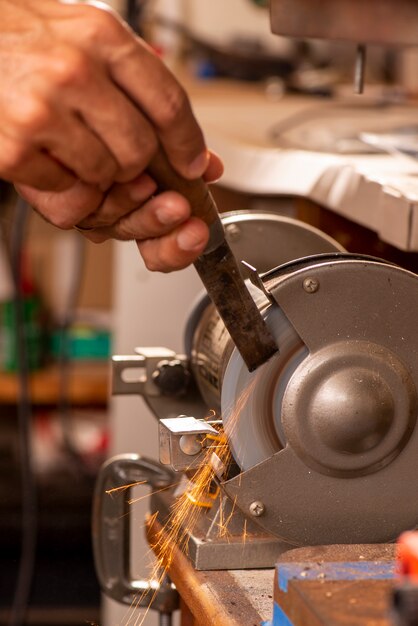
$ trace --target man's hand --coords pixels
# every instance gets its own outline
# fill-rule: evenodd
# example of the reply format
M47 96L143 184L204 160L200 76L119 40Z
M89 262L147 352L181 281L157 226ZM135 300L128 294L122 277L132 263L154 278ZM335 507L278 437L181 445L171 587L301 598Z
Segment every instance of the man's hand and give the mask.
M27 186L18 186L19 193L48 221L61 228L68 229L76 225L92 229L82 231L83 235L92 241L99 243L111 238L123 240L136 240L138 247L148 269L166 272L186 267L204 250L208 239L208 227L200 220L190 216L190 206L182 196L174 192L167 192L156 195L156 183L146 174L142 174L131 182L114 184L107 193L102 193L98 188L78 181L70 189L60 192L52 192L40 191ZM223 170L222 163L216 155L209 153L209 163L203 178L209 182L219 178Z
M0 0L0 177L13 182L19 191L48 221L63 229L75 226L95 227L83 234L93 241L102 241L107 238L136 239L148 268L167 271L188 265L203 249L208 237L206 225L190 216L190 209L185 199L172 192L152 197L156 190L155 184L144 172L159 146L163 147L173 167L186 178L197 178L205 173L209 180L218 177L222 169L219 160L208 153L201 130L194 117L186 93L155 53L109 10L86 4L51 0Z
M150 48L130 31L111 11L84 4L69 4L51 0L0 0L0 166L0 176L13 182L28 184L40 189L62 190L70 187L76 179L107 189L114 182L129 182L143 172L160 142L174 167L188 179L202 175L207 166L207 154L202 133L192 113L189 101L182 87Z

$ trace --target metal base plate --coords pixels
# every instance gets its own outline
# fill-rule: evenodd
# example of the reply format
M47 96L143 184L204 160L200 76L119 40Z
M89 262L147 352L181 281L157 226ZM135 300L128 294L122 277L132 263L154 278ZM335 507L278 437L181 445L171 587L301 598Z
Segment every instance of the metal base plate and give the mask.
M180 547L187 556L196 570L238 570L274 567L280 555L291 548L291 544L281 541L265 531L259 528L249 519L244 517L237 508L231 512L231 501L225 497L219 496L212 509L201 508L198 515L193 514L193 528L187 530L183 527L178 530L178 537L188 537ZM157 514L158 521L170 532L169 519L176 497L173 489L151 494L151 514ZM226 533L219 521L220 507L224 507L221 517L228 520Z

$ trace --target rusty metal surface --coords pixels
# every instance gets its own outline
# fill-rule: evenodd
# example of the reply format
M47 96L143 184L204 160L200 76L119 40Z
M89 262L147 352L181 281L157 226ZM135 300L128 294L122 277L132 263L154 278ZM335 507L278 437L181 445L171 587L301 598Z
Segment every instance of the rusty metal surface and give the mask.
M204 254L195 261L195 266L203 283L218 311L226 327L245 362L251 372L264 363L277 352L277 346L247 288L239 271L237 263L226 241L212 251Z
M386 45L413 45L418 43L418 3L414 0L270 0L272 31L276 34L300 38L315 38L336 39L364 43L372 43Z

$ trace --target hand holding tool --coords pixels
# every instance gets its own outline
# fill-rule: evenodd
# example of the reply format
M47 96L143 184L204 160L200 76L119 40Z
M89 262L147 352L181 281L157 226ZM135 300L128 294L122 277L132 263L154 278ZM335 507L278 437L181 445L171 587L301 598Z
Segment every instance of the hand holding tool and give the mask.
M205 182L201 179L187 180L180 176L172 167L164 153L160 150L149 166L148 171L162 190L173 190L184 196L190 203L193 215L200 218L210 227L210 238L204 253L193 263L207 291L219 313L232 339L250 371L254 370L265 362L279 350L257 306L251 296L240 273L236 260L226 240L215 202Z

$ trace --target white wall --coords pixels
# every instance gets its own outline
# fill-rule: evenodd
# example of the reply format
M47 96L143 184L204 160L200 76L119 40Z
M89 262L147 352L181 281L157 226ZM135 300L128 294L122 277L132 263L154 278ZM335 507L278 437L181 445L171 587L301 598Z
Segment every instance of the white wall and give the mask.
M198 38L219 45L228 45L235 37L244 37L261 41L269 49L285 53L289 50L293 49L293 45L290 41L271 34L269 18L269 13L267 9L258 7L248 0L189 0L151 0L150 5L156 13L168 19L182 23Z
M114 306L114 342L113 353L132 354L135 346L166 346L179 352L183 350L183 329L191 304L201 288L200 280L193 268L167 275L148 272L141 260L135 243L115 243ZM114 397L111 408L111 453L134 452L158 459L158 444L157 421L140 397ZM133 505L132 528L136 539L133 550L132 561L132 568L134 577L148 577L149 571L145 564L147 557L148 547L143 537L143 522L147 508L146 501ZM102 626L127 626L132 623L138 625L138 611L133 615L129 609L106 599L104 602ZM151 612L145 617L144 626L157 626L157 616Z
M230 43L231 39L238 36L261 41L267 48L284 51L290 49L292 44L288 41L271 34L268 10L256 6L248 0L210 0L185 0L188 25L195 35L203 39L214 41L222 45Z

